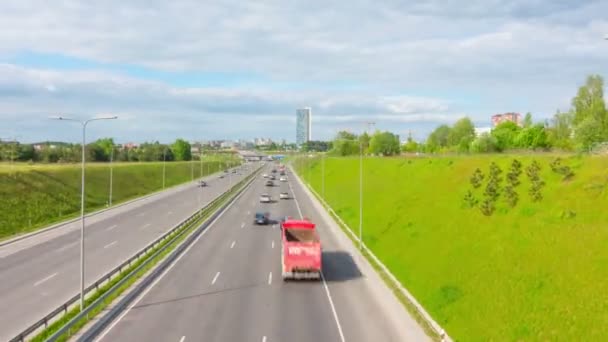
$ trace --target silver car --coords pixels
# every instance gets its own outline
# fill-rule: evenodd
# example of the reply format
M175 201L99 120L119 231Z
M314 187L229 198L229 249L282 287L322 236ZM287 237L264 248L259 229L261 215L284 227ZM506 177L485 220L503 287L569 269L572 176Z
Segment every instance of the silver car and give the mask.
M262 194L260 197L260 203L271 203L272 199L270 195L268 194Z

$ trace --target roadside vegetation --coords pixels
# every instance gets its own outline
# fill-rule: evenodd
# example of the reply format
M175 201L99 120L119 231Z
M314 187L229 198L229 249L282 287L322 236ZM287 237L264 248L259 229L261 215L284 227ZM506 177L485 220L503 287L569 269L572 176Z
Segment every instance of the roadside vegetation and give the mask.
M0 239L32 231L47 225L77 216L80 211L80 194L81 170L79 164L51 164L47 165L18 163L14 165L5 163L0 165ZM157 191L162 190L163 162L151 163L113 163L113 184L112 205ZM165 188L177 185L198 177L224 169L227 162L237 164L237 160L219 156L210 156L202 161L165 163L166 171ZM110 186L110 163L89 163L86 169L86 211L91 212L108 206Z
M608 156L569 156L562 154L527 154L474 155L455 157L436 157L364 158L364 241L454 339L465 341L514 340L561 340L598 341L608 339L608 309L608 266L608 210ZM325 157L325 188L323 192L321 158L302 157L293 161L298 171L351 227L358 228L359 196L359 158Z

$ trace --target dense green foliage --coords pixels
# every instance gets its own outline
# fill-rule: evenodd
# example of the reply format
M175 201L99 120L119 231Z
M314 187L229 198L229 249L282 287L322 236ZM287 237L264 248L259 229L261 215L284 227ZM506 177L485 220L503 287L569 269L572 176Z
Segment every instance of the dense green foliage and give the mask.
M14 172L10 172L11 168L5 165L0 165L0 239L16 234L30 231L42 226L76 215L80 209L80 165L18 166ZM139 163L135 164L115 163L113 173L113 204L115 204L162 189L163 162L159 163ZM88 212L105 207L109 198L109 164L88 164L86 171L86 208ZM194 171L194 178L205 174L216 172L225 166L224 161L213 161L204 161L202 167L196 162L184 162L166 163L166 187L190 181Z
M505 155L432 158L365 158L364 163L364 213L363 234L366 243L452 337L460 341L603 341L608 339L608 284L607 249L608 231L608 170L608 158L596 156L558 158L554 155ZM328 203L354 230L358 225L358 158L325 158L325 192ZM319 161L303 158L311 167L310 172L299 172L321 194L321 169ZM485 216L479 207L485 198L494 199L492 216ZM464 200L468 192L481 203L470 208Z

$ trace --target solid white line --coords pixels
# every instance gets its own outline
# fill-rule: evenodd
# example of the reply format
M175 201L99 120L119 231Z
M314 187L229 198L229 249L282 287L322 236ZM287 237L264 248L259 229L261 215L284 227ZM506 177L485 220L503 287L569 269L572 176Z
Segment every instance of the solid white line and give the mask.
M34 284L34 288L35 287L51 279L57 275L58 274L57 272L53 274L49 276L48 276L45 278L40 280Z
M271 248L274 248L275 245L274 240L273 240L271 244Z
M106 249L116 244L118 242L116 241L113 242L105 246L104 245L104 249Z
M111 330L115 326L124 318L134 306L138 304L155 285L166 276L171 269L180 261L182 257L186 255L192 247L196 245L199 240L204 236L225 213L228 212L234 202L235 203L242 196L252 188L250 187L244 191L219 215L193 242L188 248L186 248L182 254L177 257L169 267L147 288L140 295L128 308L127 310L124 310L122 314L115 320L112 323L95 341L101 341Z
M244 228L245 227L245 223L242 223L241 226L241 228Z
M230 247L231 249L234 248L236 241L233 241Z
M345 340L344 336L338 316L328 287L324 276L322 272L321 275L321 279L322 279L326 294L329 301L334 318L337 326L341 341L345 342Z
M345 342L344 336L338 316L328 287L323 273L321 273L321 277L327 297L337 326L341 341L341 342ZM293 189L290 182L289 186L293 194L293 198L295 202L301 219L303 218L302 212L301 212L298 200L297 201L296 193Z
M113 225L109 227L105 230L109 231L114 229L117 228L117 225Z
M182 336L180 340L178 341L180 342L184 342L185 340L185 336Z
M216 283L214 282L216 282L218 277L219 277L220 273L219 270L214 277L211 283L212 285Z
M145 229L151 226L151 224L149 223L145 224L141 229Z
M268 278L268 284L271 285L272 281L272 272L270 272Z

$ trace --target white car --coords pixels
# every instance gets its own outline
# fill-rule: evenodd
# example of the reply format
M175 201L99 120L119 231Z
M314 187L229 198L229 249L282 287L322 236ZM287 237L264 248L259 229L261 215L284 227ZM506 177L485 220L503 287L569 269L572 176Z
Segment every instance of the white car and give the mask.
M268 174L265 173L261 176L264 178L268 178Z
M286 192L281 192L280 195L280 199L289 199L289 194Z
M260 197L260 203L271 203L272 200L270 195L268 194L262 194Z
M280 181L283 182L287 182L287 177L283 176L281 178L280 176Z

